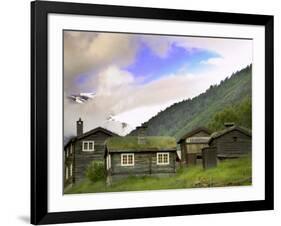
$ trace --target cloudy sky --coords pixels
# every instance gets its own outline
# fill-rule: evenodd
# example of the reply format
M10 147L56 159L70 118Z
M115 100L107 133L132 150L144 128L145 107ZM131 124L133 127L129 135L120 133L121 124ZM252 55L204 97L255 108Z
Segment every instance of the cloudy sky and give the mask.
M64 31L64 110L65 136L75 135L75 122L80 116L84 122L84 131L100 126L106 127L113 130L119 130L111 127L107 120L110 115L118 122L125 122L132 128L144 122L168 106L176 102L193 97L205 91L210 85L218 83L226 77L252 63L252 40L192 37L149 35L90 32ZM96 93L94 98L82 104L71 101L69 95L90 92Z

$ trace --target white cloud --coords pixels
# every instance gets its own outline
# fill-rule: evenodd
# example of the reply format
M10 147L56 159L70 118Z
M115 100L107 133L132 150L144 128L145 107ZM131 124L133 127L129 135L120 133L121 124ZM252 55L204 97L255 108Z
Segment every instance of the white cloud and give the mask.
M221 65L219 64L223 63L224 59L223 58L215 57L213 58L209 58L208 60L204 60L200 61L200 64L211 65Z
M134 82L134 77L129 72L122 70L121 70L117 67L111 65L97 75L98 76L97 93L98 96L107 96L114 95L116 91L117 92L122 92L122 90L127 88L128 86Z
M127 35L106 33L84 32L66 31L64 34L64 79L65 91L68 93L75 92L79 92L84 89L90 89L89 84L78 86L75 83L75 79L79 74L94 70L96 73L108 66L112 64L118 65L120 67L125 66L133 62L138 47L138 43L135 36L131 35ZM96 82L94 74L89 79L89 83L93 85Z
M164 109L170 105L172 103L168 103L166 104L160 105L146 106L138 107L131 110L126 111L116 115L114 118L119 121L127 122L129 124L134 127L139 126L145 121L149 120L151 117L155 115L160 111Z
M93 74L83 88L91 88L96 91L96 97L85 104L76 104L70 103L65 97L65 106L64 110L65 118L65 135L74 134L75 128L75 122L80 116L85 122L85 131L102 125L111 113L117 120L126 122L134 126L138 125L173 103L184 99L191 98L203 92L212 84L220 83L220 81L234 72L243 68L252 62L252 42L248 40L225 39L180 37L174 38L170 37L161 39L156 38L156 36L142 36L107 34L85 33L75 32L66 35L65 40L65 69L67 73L65 75L66 93L75 90L72 83L73 79L80 73L90 69L95 69ZM139 84L139 78L136 78L131 74L121 68L133 62L139 44L137 38L147 44L158 56L163 57L167 55L172 44L185 48L192 52L194 48L206 49L217 53L220 57L215 57L201 62L201 64L207 64L212 66L207 71L194 74L190 74L186 68L177 73L164 76L147 84Z
M176 37L176 45L183 47L189 50L192 48L204 49L207 50L212 51L220 55L220 57L212 58L205 62L211 64L216 65L216 71L214 71L214 78L218 74L224 74L224 76L229 76L234 72L240 70L244 68L248 65L252 63L252 41L244 39L234 39L212 38L208 38L186 37Z
M158 56L164 58L167 56L169 51L171 47L172 41L169 37L161 36L161 38L158 37L160 36L150 35L143 35L142 37L141 35L141 40Z

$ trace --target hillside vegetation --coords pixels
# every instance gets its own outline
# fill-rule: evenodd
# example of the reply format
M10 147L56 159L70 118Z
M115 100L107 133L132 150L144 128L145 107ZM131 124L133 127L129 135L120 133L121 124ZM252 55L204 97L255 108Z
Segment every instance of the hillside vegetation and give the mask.
M251 129L252 125L252 107L251 98L247 96L240 103L230 106L226 107L222 110L215 114L211 120L208 125L208 128L212 131L218 131L224 129L224 123L227 122L232 122L236 124L237 125L243 126L247 128Z
M161 178L145 176L146 177L134 177L132 176L114 183L110 186L106 186L105 179L94 182L87 179L78 184L77 184L72 187L65 190L66 194L86 193L101 192L137 191L148 190L173 189L193 188L202 187L211 187L234 186L251 185L252 181L251 177L252 173L251 156L247 156L237 159L226 160L219 163L217 167L212 169L204 170L201 165L179 169L175 175L171 177L165 177Z
M251 103L251 97L252 91L251 87L252 79L252 67L251 65L235 73L225 80L221 81L219 85L212 85L203 93L191 99L188 99L174 104L159 113L146 122L147 126L147 135L162 136L173 136L178 139L184 134L194 128L199 126L212 127L209 129L216 129L218 128L215 122L223 122L224 119L231 120L235 122L251 129L251 122L250 124L248 115L244 119L240 119L240 117L244 117L243 113L237 115L239 119L216 116L220 111L231 111L241 107L241 112L243 107L238 105L245 100L245 109L247 104L246 102ZM136 129L129 134L134 136L136 133ZM227 112L221 114L226 116ZM247 112L251 114L251 109ZM252 107L249 104L248 107Z

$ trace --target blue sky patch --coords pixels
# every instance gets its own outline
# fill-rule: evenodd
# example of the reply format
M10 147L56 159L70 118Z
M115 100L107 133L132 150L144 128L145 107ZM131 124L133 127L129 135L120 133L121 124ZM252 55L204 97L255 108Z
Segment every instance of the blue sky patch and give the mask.
M158 79L169 74L176 73L182 70L186 71L189 73L196 73L201 72L209 68L209 65L200 63L200 62L216 57L221 57L217 53L202 49L190 49L190 52L184 48L172 44L168 52L167 56L161 57L154 53L145 43L141 43L141 46L136 56L134 63L130 65L125 68L122 68L133 74L135 78L139 78L142 82L147 83L154 80Z

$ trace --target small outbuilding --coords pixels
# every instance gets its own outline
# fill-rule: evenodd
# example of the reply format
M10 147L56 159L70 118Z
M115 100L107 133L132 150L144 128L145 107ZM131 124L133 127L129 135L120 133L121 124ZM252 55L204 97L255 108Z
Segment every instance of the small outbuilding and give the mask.
M243 127L234 125L233 123L229 123L225 124L226 128L223 130L213 133L210 138L209 143L210 148L215 148L216 150L217 157L220 159L231 158L235 158L240 157L244 155L250 154L252 151L252 138L251 131Z
M204 147L202 150L202 165L204 169L207 169L212 168L217 166L217 157L216 148L212 147Z
M105 161L107 180L109 184L114 180L130 176L162 176L174 174L176 171L176 143L175 139L171 137L159 136L129 136L125 137L115 137L109 138L106 142Z
M202 148L207 147L208 143L211 133L207 128L204 127L200 127L190 131L180 138L177 143L180 145L181 153L181 163L184 165L194 165L201 161L202 155Z

